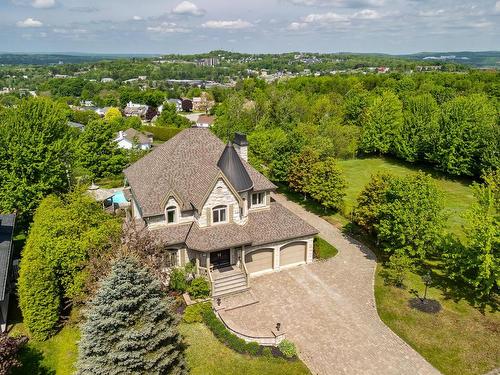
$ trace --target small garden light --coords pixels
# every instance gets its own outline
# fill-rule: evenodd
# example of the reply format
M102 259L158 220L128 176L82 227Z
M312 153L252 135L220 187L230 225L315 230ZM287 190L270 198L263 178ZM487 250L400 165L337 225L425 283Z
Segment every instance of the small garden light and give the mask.
M217 299L217 305L220 306L221 304L221 299L219 296Z
M281 325L281 324L279 321L276 325L276 326L277 331L280 331Z

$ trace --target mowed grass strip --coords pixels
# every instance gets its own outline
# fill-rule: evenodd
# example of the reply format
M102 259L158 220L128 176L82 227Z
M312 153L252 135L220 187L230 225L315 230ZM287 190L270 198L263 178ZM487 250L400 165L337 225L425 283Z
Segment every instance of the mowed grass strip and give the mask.
M290 361L280 358L260 356L254 357L237 353L230 349L220 342L204 324L200 323L191 323L193 324L181 323L180 330L188 345L186 353L187 361L190 368L190 374L195 375L222 375L233 374L260 375L264 374L269 375L295 375L310 374L308 368L300 361Z

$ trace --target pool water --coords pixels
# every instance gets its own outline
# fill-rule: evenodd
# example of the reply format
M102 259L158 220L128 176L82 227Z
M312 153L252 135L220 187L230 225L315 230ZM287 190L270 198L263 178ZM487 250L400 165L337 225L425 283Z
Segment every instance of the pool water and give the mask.
M123 191L119 191L114 194L112 198L113 202L118 204L127 203L127 201L124 195Z

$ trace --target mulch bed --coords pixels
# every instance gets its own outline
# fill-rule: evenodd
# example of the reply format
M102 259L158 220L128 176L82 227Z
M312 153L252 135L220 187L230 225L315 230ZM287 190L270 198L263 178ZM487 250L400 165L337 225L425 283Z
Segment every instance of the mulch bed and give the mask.
M413 298L409 300L409 306L414 309L427 313L432 314L438 313L441 309L441 304L436 300L431 299L427 299L423 300L419 298Z

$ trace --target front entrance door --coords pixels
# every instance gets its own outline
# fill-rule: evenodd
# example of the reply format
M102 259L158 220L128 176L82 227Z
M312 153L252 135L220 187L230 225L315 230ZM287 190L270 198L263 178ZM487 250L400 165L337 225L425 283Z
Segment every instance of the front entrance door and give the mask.
M214 267L215 268L221 268L226 267L230 265L230 249L225 249L227 250L223 250L210 253L210 262Z

